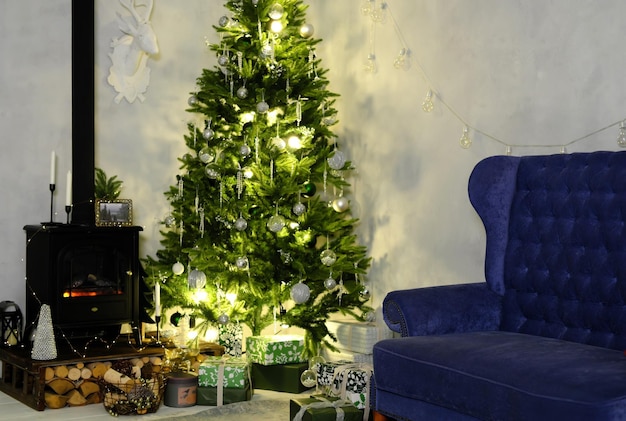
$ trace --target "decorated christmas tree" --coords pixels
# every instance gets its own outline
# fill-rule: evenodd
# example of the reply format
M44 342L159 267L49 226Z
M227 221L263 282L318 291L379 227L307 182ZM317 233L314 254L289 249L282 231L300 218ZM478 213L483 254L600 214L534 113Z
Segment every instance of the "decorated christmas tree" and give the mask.
M171 211L163 221L161 249L145 261L150 283L160 282L160 300L163 310L182 308L199 321L199 327L238 321L248 326L255 336L271 324L301 327L305 332L305 348L308 356L316 355L322 345L329 346L325 322L332 313L350 314L360 321L372 317L365 274L370 262L364 246L358 244L354 229L358 221L351 215L348 179L354 169L340 148L340 143L331 128L338 120L334 105L337 95L328 90L327 70L322 68L315 47L321 40L313 37L314 27L305 21L306 7L301 0L232 0L224 4L228 12L214 25L221 42L207 46L217 55L217 64L211 69L204 69L197 81L197 90L190 95L188 112L200 117L201 124L189 123L185 141L189 151L180 158L180 171L166 195Z

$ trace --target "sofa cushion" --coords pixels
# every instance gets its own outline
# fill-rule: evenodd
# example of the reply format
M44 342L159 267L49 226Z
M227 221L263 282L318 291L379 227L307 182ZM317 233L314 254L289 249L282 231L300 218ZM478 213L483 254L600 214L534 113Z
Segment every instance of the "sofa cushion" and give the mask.
M401 338L379 341L374 348L375 384L379 390L445 407L484 420L553 420L557 419L578 420L610 420L626 418L626 357L620 351L555 339L511 332L495 331Z

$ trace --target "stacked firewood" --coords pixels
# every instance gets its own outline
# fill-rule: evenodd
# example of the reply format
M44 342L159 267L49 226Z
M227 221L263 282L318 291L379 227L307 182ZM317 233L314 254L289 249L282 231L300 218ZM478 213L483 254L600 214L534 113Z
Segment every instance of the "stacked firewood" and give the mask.
M150 357L146 357L123 360L94 362L86 364L81 362L71 365L62 365L45 368L45 402L47 408L61 408L67 406L79 406L102 402L103 396L103 386L107 383L118 384L123 373L128 373L134 378L145 377L161 371L162 361L161 357Z

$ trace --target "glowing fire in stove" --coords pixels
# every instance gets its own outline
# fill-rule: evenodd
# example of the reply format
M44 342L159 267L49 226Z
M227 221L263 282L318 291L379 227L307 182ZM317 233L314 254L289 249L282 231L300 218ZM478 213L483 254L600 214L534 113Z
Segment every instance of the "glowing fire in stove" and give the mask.
M89 291L79 290L77 291L74 290L70 291L64 291L62 296L64 298L87 297L92 297L106 295L121 295L124 293L119 290L109 290Z

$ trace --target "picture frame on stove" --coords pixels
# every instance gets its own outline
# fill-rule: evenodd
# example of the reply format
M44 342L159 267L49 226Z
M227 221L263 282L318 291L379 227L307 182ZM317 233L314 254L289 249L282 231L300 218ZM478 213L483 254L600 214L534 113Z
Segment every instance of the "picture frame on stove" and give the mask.
M132 225L133 213L132 200L128 199L123 199L107 200L97 199L95 205L95 222L97 227L115 227L130 226Z

